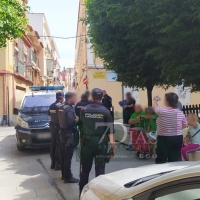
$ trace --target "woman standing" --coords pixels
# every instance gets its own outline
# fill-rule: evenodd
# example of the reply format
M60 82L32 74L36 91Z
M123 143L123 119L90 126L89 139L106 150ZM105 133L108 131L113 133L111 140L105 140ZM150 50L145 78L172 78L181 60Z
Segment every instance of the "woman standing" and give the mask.
M156 164L164 163L169 162L175 162L180 160L181 150L183 142L183 140L182 129L187 127L187 122L183 112L178 109L177 110L178 104L178 95L174 93L166 93L165 96L164 103L165 107L159 107L158 104L156 96L153 100L154 102L154 107L155 111L158 115L157 122L157 132L158 136L157 141L157 145L156 154L157 152Z

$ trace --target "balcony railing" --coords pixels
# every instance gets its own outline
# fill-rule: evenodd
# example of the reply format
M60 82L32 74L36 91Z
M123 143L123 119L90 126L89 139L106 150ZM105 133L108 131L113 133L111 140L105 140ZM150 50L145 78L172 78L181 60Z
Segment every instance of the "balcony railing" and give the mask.
M47 70L47 76L53 78L53 71Z
M18 62L18 66L15 67L15 71L17 72L23 76L25 76L25 64L23 62L19 61Z

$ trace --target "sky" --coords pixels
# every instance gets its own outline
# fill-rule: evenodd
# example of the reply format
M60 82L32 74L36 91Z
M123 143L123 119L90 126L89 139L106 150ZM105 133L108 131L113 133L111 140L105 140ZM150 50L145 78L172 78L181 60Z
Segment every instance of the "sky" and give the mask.
M76 32L78 16L78 8L79 0L29 0L28 6L29 4L30 8L30 12L33 13L44 13L46 17L50 30L52 36L71 37L72 37L76 36ZM56 43L60 55L60 59L59 61L61 66L61 70L64 67L74 67L75 53L75 39L70 39L66 40L60 39L54 39Z

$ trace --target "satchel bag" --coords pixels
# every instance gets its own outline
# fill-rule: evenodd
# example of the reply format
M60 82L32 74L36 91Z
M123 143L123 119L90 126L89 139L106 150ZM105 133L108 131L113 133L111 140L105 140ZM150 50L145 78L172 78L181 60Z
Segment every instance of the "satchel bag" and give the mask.
M200 132L200 130L198 130L192 137L190 136L186 136L183 141L184 146L188 146L188 145L192 144L192 138Z

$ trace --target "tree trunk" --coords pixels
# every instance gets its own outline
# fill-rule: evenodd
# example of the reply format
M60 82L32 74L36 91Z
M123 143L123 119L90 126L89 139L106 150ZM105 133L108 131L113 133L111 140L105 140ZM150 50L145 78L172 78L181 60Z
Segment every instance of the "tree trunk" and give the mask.
M148 102L148 106L152 106L152 93L153 87L147 87L147 94Z

